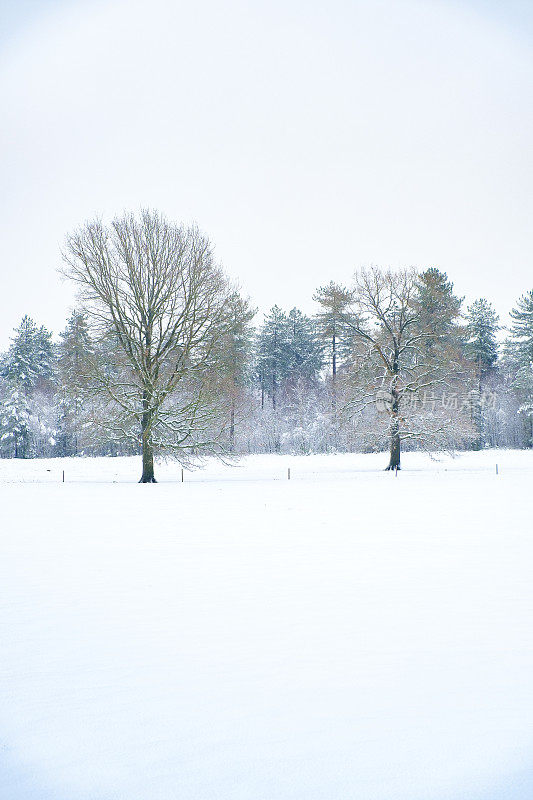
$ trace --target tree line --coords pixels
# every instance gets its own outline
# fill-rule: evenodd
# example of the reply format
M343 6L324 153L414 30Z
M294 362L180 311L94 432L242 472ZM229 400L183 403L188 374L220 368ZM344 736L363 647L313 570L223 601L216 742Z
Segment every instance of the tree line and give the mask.
M233 286L216 262L209 239L197 228L173 224L157 212L145 211L138 215L122 215L106 226L99 221L86 224L66 238L63 273L79 288L78 304L55 342L48 330L25 315L0 361L0 456L11 457L142 454L142 482L155 482L154 456L173 457L187 465L211 453L222 457L257 452L389 451L388 470L400 469L402 450L533 446L533 290L522 296L510 313L511 326L504 332L492 304L483 297L466 307L446 274L435 268L392 271L375 267L359 270L348 287L331 281L314 292L315 314L273 307L258 325L253 305Z

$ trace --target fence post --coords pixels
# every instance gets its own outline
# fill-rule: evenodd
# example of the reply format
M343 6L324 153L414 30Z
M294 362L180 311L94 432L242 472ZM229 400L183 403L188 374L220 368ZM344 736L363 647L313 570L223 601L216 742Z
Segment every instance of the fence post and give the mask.
M62 481L64 484L65 480L65 472L63 469L62 474Z
M496 475L500 474L498 472L498 464L496 464Z
M288 468L288 480L290 480L290 468Z
M182 467L181 472L181 482L184 482L184 471Z

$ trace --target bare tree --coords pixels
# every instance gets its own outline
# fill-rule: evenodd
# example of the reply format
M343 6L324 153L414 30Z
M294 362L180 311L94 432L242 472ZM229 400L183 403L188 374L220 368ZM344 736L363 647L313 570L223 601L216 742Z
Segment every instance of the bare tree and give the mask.
M430 447L442 445L449 447L451 442L468 439L472 435L470 406L464 395L464 383L467 373L463 368L460 354L450 341L449 324L444 325L444 319L428 320L420 301L420 277L415 270L387 271L375 267L358 272L355 277L353 312L344 319L354 332L355 359L352 369L348 371L350 396L344 411L366 425L365 436L381 442L385 434L389 441L390 455L387 470L400 469L401 441L410 441ZM383 419L388 423L384 430Z
M183 461L199 453L218 451L220 437L217 433L223 397L217 389L218 345L233 324L228 303L232 288L215 262L209 240L195 227L185 227L170 223L160 213L146 210L137 215L124 215L107 226L98 221L88 223L68 237L64 257L64 273L79 285L95 340L114 354L112 359L91 359L91 389L100 399L101 423L111 437L133 440L141 446L143 467L140 482L154 482L154 453L171 455Z

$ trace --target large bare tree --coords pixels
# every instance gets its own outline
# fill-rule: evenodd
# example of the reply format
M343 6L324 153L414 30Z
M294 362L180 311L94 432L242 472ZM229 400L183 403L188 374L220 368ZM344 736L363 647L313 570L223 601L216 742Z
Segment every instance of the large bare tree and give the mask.
M345 409L359 424L367 439L379 442L388 437L390 455L387 470L400 469L402 441L410 441L429 448L446 447L468 440L473 434L468 396L464 396L464 387L468 382L468 367L463 364L460 351L453 337L454 316L458 315L458 306L449 312L444 302L436 303L436 310L428 315L423 289L425 285L422 277L413 269L394 271L375 268L360 270L355 276L351 314L345 313L346 324L350 326L354 335L355 360L349 373L350 396Z
M145 210L138 215L127 214L116 218L107 226L100 221L89 222L68 237L64 255L64 273L78 285L96 340L109 356L105 359L92 358L91 389L101 400L102 418L98 421L116 437L128 438L140 444L142 451L142 483L154 482L154 454L172 455L183 461L193 455L218 450L220 437L217 425L228 414L220 413L224 395L217 389L217 370L220 360L220 343L234 324L229 299L233 291L223 273L215 262L209 240L195 227L185 227L168 222L159 212Z

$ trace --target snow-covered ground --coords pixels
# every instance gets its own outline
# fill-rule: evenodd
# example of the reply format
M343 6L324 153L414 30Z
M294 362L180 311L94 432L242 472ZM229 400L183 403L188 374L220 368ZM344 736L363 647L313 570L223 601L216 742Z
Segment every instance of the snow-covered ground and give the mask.
M533 452L481 452L435 462L420 454L404 455L404 471L396 477L382 471L386 456L250 457L234 467L210 463L205 470L186 474L182 485L178 465L161 465L156 486L138 485L140 459L88 459L0 461L0 799L9 800L524 800L533 796Z

